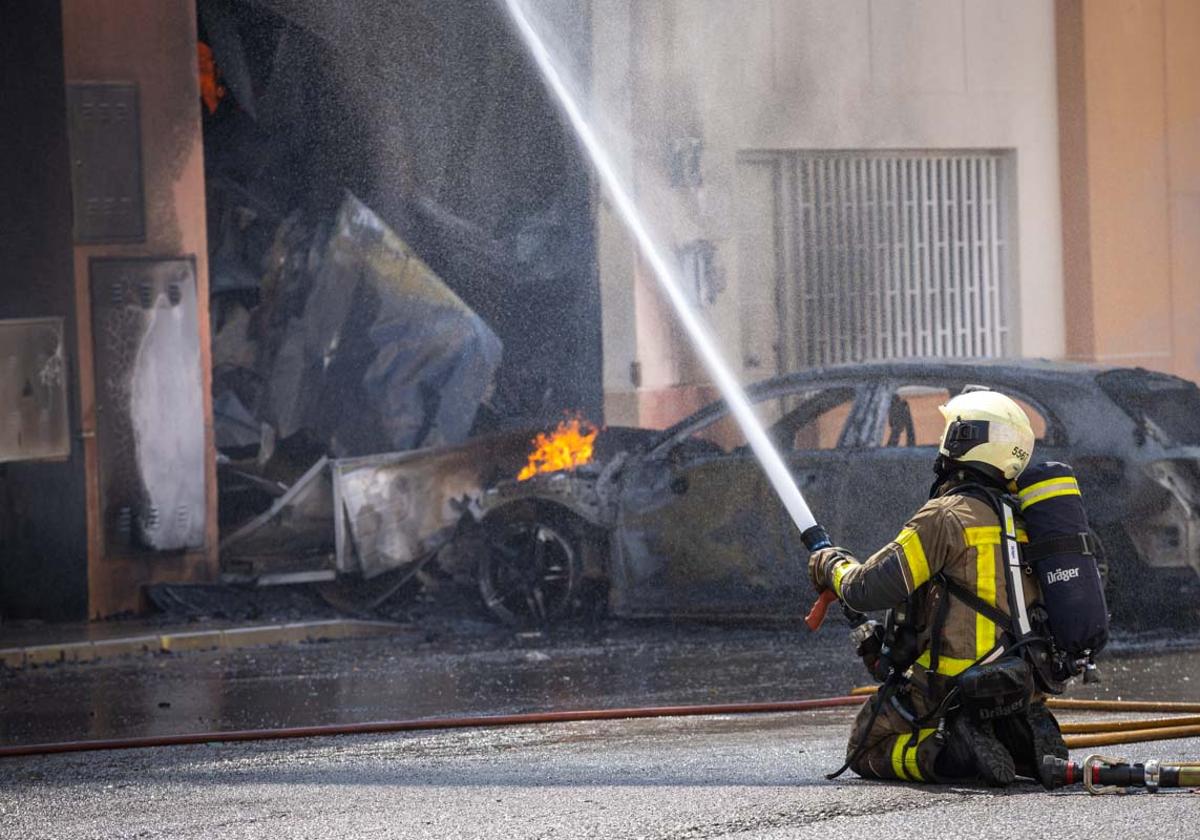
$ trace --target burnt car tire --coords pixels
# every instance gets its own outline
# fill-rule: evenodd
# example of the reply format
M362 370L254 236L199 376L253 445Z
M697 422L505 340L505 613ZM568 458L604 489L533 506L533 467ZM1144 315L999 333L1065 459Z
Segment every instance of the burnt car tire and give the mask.
M493 617L512 627L544 627L568 617L577 606L582 579L581 556L577 529L567 518L520 506L512 511L498 511L485 521L485 548L480 557L477 569L477 581L483 605Z

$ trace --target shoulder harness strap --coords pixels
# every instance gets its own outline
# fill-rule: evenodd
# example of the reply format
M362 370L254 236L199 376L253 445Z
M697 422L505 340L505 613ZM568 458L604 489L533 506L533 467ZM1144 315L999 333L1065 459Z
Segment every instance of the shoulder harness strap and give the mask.
M1013 627L1013 635L1020 641L1031 634L1031 624L1025 604L1023 574L1020 550L1017 537L1015 519L1012 507L1005 498L998 499L1001 515L1001 535L1002 547L1006 560L1009 579L1008 592L1009 610Z
M1001 549L1008 577L1007 595L1009 612L1005 613L944 575L938 576L948 596L953 596L973 610L985 616L1006 632L1015 645L1033 634L1025 603L1021 549L1018 542L1013 507L1004 496L981 485L972 484L956 488L957 491L988 502L1000 519ZM940 656L941 636L950 598L945 596L937 608L932 626L930 649L930 669L936 672Z
M1012 623L1009 615L984 601L975 594L948 578L943 579L948 592L967 606L977 612L982 614L987 618L1008 632L1012 633Z

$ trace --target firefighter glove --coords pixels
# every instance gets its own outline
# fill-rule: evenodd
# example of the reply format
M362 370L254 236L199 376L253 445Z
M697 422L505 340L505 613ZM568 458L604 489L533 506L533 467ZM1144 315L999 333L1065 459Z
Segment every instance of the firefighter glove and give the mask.
M851 634L852 638L856 643L856 655L861 658L867 670L873 679L882 681L887 677L886 668L881 670L880 665L881 656L884 645L885 627L876 621L871 620L865 622L854 629Z
M840 596L840 587L835 585L850 567L859 563L844 549L835 547L818 550L809 556L809 576L816 592L820 593L832 588Z

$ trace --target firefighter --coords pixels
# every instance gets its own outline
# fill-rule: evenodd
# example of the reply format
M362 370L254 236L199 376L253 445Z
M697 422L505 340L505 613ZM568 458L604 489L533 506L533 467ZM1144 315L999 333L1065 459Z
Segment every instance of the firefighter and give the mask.
M1026 609L1039 598L1037 578L1009 571L1007 539L1023 539L1020 520L1002 503L1031 458L1035 438L1028 417L1015 401L997 392L975 388L953 398L940 408L945 421L930 499L889 543L862 563L841 547L816 551L809 560L810 579L819 593L831 588L846 608L862 613L889 610L882 626L869 621L860 628L858 653L883 686L859 712L849 740L846 766L862 777L927 782L977 778L995 787L1010 784L1017 774L1037 779L1044 755L1067 758L1058 724L1046 708L1037 680L1037 650L1030 644L1029 627L1017 627L1016 618L1027 622Z

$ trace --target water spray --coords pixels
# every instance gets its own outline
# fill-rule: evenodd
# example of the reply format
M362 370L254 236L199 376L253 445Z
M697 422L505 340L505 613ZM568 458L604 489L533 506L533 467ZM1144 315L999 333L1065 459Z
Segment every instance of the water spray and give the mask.
M601 182L671 304L774 489L798 529L807 548L811 551L831 545L828 536L818 524L782 458L758 420L742 388L722 357L712 337L684 294L671 261L667 259L649 231L634 201L622 182L613 163L562 77L544 42L529 21L518 0L504 0L510 17L534 58L544 79L558 101L591 161ZM827 597L818 603L826 608L831 600Z

